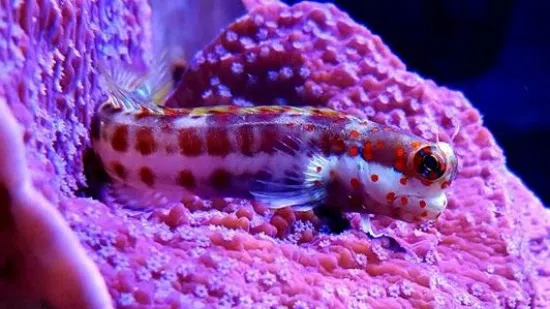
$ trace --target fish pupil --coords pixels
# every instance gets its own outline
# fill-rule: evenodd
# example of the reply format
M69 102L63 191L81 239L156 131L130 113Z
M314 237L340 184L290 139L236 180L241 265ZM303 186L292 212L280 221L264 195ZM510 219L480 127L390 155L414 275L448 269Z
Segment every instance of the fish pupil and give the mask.
M436 171L438 168L439 164L436 158L432 155L426 155L423 160L423 167L429 171Z

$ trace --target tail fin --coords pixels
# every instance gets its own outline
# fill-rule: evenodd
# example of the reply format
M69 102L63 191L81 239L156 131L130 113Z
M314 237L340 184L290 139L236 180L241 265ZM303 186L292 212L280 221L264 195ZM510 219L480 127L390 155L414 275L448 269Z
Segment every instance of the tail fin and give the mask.
M158 110L164 103L173 88L173 83L169 66L167 54L164 53L152 62L148 71L144 73L140 72L135 68L121 61L114 61L113 63L107 64L105 60L98 61L98 69L100 77L105 84L112 99L114 104L125 109L132 110L138 109L143 106L153 110Z

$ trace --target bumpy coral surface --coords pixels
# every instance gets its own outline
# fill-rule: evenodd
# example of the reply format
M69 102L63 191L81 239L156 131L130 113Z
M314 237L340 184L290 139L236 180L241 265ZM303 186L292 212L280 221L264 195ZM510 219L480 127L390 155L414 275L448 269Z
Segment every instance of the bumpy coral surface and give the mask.
M12 68L13 76L0 84L12 112L27 131L24 135L29 163L20 172L35 175L34 185L58 208L103 276L115 307L127 308L215 308L544 308L550 306L549 230L550 215L524 185L506 169L504 155L482 123L480 115L463 96L410 72L379 38L332 5L304 2L290 7L276 1L245 1L250 12L230 25L214 41L197 54L169 104L182 106L230 103L240 105L265 104L323 105L407 129L426 138L447 140L459 128L452 143L460 159L460 174L450 190L448 210L435 223L418 226L376 217L375 226L392 234L397 244L384 238L371 240L357 228L357 217L351 214L352 229L337 235L326 232L318 219L310 212L297 214L285 208L274 212L245 200L191 200L146 214L130 213L87 198L71 197L77 183L84 182L80 157L89 144L86 131L93 106L99 102L99 90L89 57L100 50L113 49L116 55L132 45L139 56L144 33L135 25L146 17L128 14L139 7L136 1L121 5L81 1L89 10L77 10L68 4L42 17L31 7L8 8L9 35L3 32L3 41L9 41L0 54L3 67ZM111 24L98 10L115 10L106 16L120 20ZM32 202L11 203L11 213L17 213L21 203L33 207ZM81 248L75 244L66 248L68 257ZM111 40L100 39L99 28L113 36ZM17 141L17 133L0 130L3 135ZM4 183L14 174L2 173ZM43 222L52 216L48 214L40 217ZM17 190L6 185L8 193ZM58 25L47 31L50 24Z
M20 300L21 294L32 300L36 295L58 308L105 308L110 300L104 283L97 269L55 207L64 199L69 198L86 181L83 175L82 154L89 145L88 130L90 117L103 92L99 87L94 61L99 58L109 56L120 56L142 67L151 47L149 26L150 10L145 1L71 1L40 0L36 1L0 1L0 108L0 219L0 308L23 308L34 303Z

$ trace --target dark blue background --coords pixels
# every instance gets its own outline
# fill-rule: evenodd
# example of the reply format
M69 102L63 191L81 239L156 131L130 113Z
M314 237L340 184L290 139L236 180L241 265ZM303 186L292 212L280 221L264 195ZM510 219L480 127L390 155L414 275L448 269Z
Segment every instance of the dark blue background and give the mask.
M526 185L536 193L546 205L550 204L550 62L550 1L470 0L429 1L424 0L342 0L338 1L315 1L333 3L380 36L411 70L442 85L461 91L483 115L484 122L506 153L508 167L522 179ZM299 1L287 0L289 4Z

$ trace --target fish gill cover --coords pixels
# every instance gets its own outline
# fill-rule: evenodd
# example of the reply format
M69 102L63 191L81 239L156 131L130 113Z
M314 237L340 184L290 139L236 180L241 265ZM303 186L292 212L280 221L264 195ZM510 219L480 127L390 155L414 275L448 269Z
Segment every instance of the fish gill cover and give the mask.
M0 258L1 292L5 306L37 305L31 300L40 299L58 308L109 308L146 308L155 304L173 308L541 308L550 306L549 230L550 216L536 197L507 169L504 156L474 107L462 95L406 70L405 66L377 36L332 5L304 2L289 6L277 1L245 1L248 10L194 57L169 105L181 106L232 103L237 105L282 103L326 106L399 127L434 141L436 131L445 141L457 127L461 129L452 143L460 160L460 173L451 189L447 211L433 224L418 226L376 217L374 223L379 227L389 226L406 250L401 250L382 239L369 239L355 226L340 234L320 233L321 222L310 212L295 213L283 208L273 212L246 200L191 200L151 214L131 216L88 197L79 197L74 193L85 184L83 157L90 145L89 130L93 109L101 102L103 90L99 84L94 62L104 55L122 58L143 65L151 55L150 9L146 1L44 1L0 1L0 104L3 119L0 123L0 228L2 247Z

